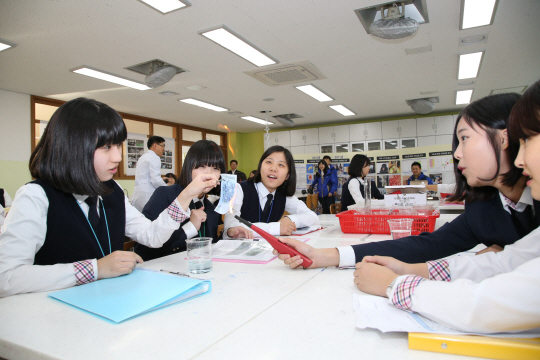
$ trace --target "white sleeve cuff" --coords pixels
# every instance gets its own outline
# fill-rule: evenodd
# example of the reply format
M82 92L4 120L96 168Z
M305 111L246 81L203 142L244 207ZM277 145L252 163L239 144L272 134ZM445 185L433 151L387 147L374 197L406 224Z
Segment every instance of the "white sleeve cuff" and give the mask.
M92 262L94 277L94 281L97 281L98 279L98 270L97 259L92 259L91 262Z
M355 267L356 261L356 259L354 251L352 247L353 246L343 246L341 247L337 247L339 254L340 259L339 260L339 268L348 268Z
M189 221L184 225L182 227L183 231L185 232L187 240L188 239L190 239L196 236L198 233L197 229L195 227L191 221Z
M280 235L280 224L279 222L275 222L273 223L269 223L269 230L271 231L268 231L271 235L278 236Z

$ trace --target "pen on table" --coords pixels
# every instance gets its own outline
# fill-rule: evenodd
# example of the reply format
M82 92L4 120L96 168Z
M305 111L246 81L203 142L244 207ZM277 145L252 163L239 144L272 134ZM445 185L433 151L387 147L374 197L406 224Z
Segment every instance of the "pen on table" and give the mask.
M162 269L159 271L168 273L181 276L186 277L190 277L189 275L184 273L178 272L174 272Z

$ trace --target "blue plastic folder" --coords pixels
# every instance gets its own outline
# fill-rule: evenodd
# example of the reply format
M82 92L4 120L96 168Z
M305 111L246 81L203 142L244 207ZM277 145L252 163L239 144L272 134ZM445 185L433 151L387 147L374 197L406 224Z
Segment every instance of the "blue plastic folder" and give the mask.
M206 294L211 291L211 282L157 272L136 270L130 274L115 278L105 279L48 294L51 297L113 322L118 323L172 304L184 301Z

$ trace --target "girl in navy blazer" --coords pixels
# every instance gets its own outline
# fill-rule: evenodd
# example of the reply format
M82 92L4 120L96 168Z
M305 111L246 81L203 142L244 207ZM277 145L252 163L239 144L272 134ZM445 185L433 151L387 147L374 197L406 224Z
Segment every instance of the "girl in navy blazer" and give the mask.
M325 160L320 160L318 164L318 170L315 175L315 177L311 186L313 187L314 191L318 192L318 197L323 209L323 214L330 214L330 205L334 202L333 199L337 190L337 180L334 175L334 171L330 169L328 165Z

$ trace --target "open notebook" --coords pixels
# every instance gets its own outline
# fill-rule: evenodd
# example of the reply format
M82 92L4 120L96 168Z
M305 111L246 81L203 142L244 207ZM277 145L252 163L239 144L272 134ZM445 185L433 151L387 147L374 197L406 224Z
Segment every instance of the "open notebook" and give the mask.
M188 300L205 294L211 291L211 282L151 271L146 271L135 269L131 274L114 278L100 280L95 282L50 293L48 296L113 322L118 323L172 304Z

